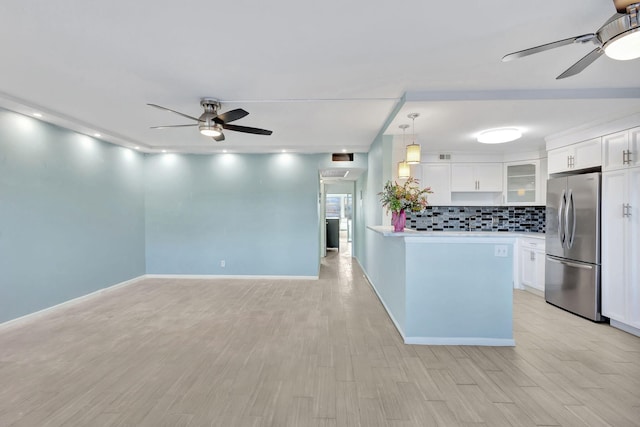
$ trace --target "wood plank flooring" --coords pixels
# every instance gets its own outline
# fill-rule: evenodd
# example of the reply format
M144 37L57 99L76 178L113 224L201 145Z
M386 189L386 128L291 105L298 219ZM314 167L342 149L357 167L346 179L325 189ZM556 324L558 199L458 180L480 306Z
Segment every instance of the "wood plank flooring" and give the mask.
M404 345L356 263L345 253L330 252L322 267L320 280L145 280L27 322L0 327L0 426L363 426L640 426L640 339L605 325L594 324L548 305L538 296L516 290L514 297L515 348Z

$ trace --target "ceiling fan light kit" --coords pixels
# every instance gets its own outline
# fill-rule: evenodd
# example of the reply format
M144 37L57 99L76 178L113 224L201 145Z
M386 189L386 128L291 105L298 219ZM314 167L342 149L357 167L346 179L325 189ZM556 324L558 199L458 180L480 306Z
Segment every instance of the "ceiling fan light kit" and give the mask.
M522 133L519 129L515 128L498 128L494 129L490 129L480 132L477 136L477 141L481 143L488 144L497 144L509 142L516 140L522 137Z
M200 133L206 136L213 137L217 137L221 135L222 134L222 130L217 125L213 125L213 126L205 123L201 123L200 125L199 123L199 129Z
M632 60L640 57L640 32L638 27L636 29L612 39L604 48L606 56L616 60Z
M555 79L561 79L578 74L600 57L603 53L615 60L628 60L640 58L640 28L638 17L640 10L640 3L636 0L613 0L617 12L594 33L586 34L565 39L508 54L503 57L504 62L563 46L571 44L583 44L589 42L594 43L596 47Z

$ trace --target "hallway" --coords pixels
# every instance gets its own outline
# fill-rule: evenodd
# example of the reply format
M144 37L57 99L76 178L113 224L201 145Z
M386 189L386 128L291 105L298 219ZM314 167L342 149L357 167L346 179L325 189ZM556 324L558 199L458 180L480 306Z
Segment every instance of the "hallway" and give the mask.
M458 425L513 426L557 425L568 426L640 426L640 339L605 325L591 323L548 305L539 297L519 290L514 293L515 348L422 346L405 346L348 249L327 252L318 281L251 279L147 279L71 306L0 328L0 426L395 426L454 426Z

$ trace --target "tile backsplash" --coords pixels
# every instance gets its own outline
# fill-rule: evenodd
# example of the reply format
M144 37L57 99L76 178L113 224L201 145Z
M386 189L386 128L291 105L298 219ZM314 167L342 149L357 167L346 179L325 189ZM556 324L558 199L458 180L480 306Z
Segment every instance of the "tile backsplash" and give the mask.
M426 231L474 231L545 232L545 206L428 206L424 212L407 214L407 228Z

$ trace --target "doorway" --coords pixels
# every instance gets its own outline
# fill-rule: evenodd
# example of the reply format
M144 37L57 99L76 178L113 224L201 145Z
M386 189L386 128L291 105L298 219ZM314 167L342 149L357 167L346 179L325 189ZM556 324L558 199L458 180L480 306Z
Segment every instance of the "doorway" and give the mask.
M327 250L336 250L351 253L351 248L353 237L353 195L350 193L327 193L325 201L326 246Z
M355 181L341 181L327 182L321 179L320 184L319 213L320 221L319 225L320 239L320 260L327 256L327 250L340 252L343 255L351 256L355 232L354 233L355 221L354 202Z

